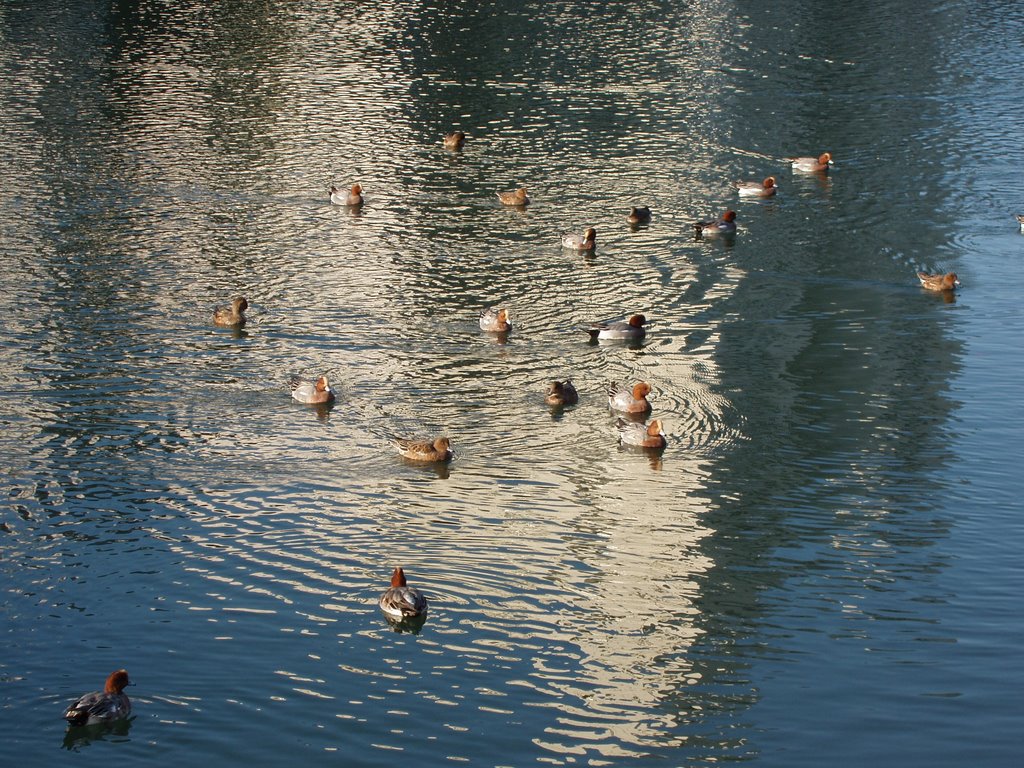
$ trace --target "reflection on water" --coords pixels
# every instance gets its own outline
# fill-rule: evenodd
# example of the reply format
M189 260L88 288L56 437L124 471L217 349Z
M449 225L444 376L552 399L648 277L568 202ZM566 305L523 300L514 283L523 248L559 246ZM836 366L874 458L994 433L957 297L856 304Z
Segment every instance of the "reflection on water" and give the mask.
M965 4L913 15L888 2L867 15L838 4L629 6L613 3L437 5L117 4L87 13L14 2L0 10L0 104L7 140L0 145L0 244L7 269L0 278L4 576L10 586L6 705L30 709L28 729L6 741L0 753L45 761L55 699L80 686L83 670L130 666L143 696L132 732L64 744L131 749L134 762L262 750L271 762L345 749L357 763L402 750L434 764L452 760L613 764L720 761L786 753L808 764L793 732L851 724L835 741L860 758L861 711L926 734L911 746L902 727L875 736L893 754L950 755L925 743L964 715L936 704L901 709L900 694L935 690L959 624L938 581L953 565L944 495L956 493L956 420L969 300L949 304L917 292L913 269L957 264L972 248L953 234L954 212L972 201L947 187L943 164L966 153L945 101L963 89ZM621 449L605 392L610 381L649 381L655 415L665 421L669 447L657 454ZM396 564L414 571L432 606L425 625L393 632L375 604ZM451 464L409 464L392 449L395 435L451 435ZM642 311L652 322L642 344L587 342L590 323ZM339 392L334 407L303 407L289 397L289 376L327 373ZM212 328L210 308L236 294L251 301L246 329ZM783 157L830 148L837 161L831 175L791 175ZM737 201L732 180L777 174L781 192L768 202ZM694 237L692 221L738 209L736 237ZM580 404L554 412L543 403L547 382L568 377L580 391ZM601 234L594 254L566 252L559 237L587 221ZM514 333L481 333L481 310L509 306ZM968 55L1002 72L1021 58L984 43ZM328 189L360 182L366 203L357 209L330 204ZM530 206L500 206L495 191L527 185ZM638 204L652 207L652 221L632 227L625 217ZM469 136L461 151L444 148L441 137L456 129Z

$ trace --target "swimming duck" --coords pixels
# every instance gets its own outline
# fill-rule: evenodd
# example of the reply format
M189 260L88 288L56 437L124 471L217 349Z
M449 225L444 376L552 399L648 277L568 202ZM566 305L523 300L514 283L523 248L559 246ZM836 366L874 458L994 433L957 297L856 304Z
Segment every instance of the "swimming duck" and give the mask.
M740 197L769 197L775 195L778 189L776 185L776 180L774 176L769 176L761 182L751 181L738 181L734 183Z
M645 207L632 207L627 217L627 222L633 225L649 222L651 218L651 212L649 207L643 206Z
M450 149L461 149L465 143L466 135L463 131L455 131L444 136L443 143L444 147Z
M391 587L380 596L378 603L382 611L391 619L398 621L408 620L423 616L427 613L428 607L427 601L423 593L414 587L409 587L402 567L395 567L391 579Z
M727 210L719 220L709 221L700 221L693 224L698 236L705 235L717 235L715 234L730 235L735 234L737 229L735 221L736 217L736 212L732 210Z
M563 248L585 251L594 250L596 243L596 231L592 226L585 230L583 234L570 233L562 236L561 243Z
M1022 232L1024 232L1024 215L1018 213L1015 217L1020 227Z
M290 382L291 395L294 399L305 404L324 404L333 402L335 398L335 392L330 388L327 376L323 374L313 382L305 382L297 377L293 377Z
M131 702L122 689L131 684L127 671L122 669L110 674L106 680L104 690L85 694L68 706L63 716L71 726L94 725L104 723L109 723L129 717L131 713Z
M493 333L507 333L512 329L512 325L508 316L508 311L503 308L487 308L481 314L479 320L480 328L485 331Z
M626 413L637 414L647 413L652 409L647 397L651 391L650 385L641 381L631 387L619 387L616 383L612 383L607 390L609 407L613 410Z
M827 172L833 164L830 152L825 152L817 157L801 157L787 158L791 163L793 170L806 173L818 173Z
M626 321L617 321L609 323L597 323L586 329L592 340L638 340L643 339L646 333L644 326L648 321L643 314L634 314Z
M527 190L524 186L520 188L512 191L500 192L496 193L498 198L502 204L510 206L526 206L530 201L527 195Z
M219 306L215 308L213 316L214 325L229 327L240 327L245 325L247 319L244 314L244 310L248 308L248 303L245 297L236 297L232 301L230 306Z
M649 449L663 449L667 443L663 430L661 419L654 419L647 425L627 421L623 419L617 419L620 443Z
M351 186L350 192L346 195L335 186L331 186L330 191L330 200L332 204L354 207L362 206L364 199L362 194L363 190L361 184L356 183Z
M453 456L450 447L450 439L446 437L439 437L433 440L419 440L397 439L393 441L399 452L404 458L416 461L429 462L446 462Z
M578 393L571 380L559 381L556 380L549 383L545 401L550 406L559 407L578 403Z
M952 291L961 285L956 274L952 272L944 274L931 274L924 272L918 272L917 275L923 288L933 291Z

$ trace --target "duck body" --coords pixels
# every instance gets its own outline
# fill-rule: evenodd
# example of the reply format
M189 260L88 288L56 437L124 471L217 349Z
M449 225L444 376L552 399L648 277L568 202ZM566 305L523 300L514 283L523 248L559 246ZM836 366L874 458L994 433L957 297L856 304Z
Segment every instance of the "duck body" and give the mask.
M402 457L413 461L428 462L446 462L452 458L452 453L450 449L450 439L445 437L439 437L433 440L421 440L395 439L394 443Z
M508 333L512 328L507 309L501 308L487 308L481 314L479 320L479 325L481 330L492 333Z
M794 171L806 173L827 173L829 169L833 164L832 158L830 152L825 152L817 157L811 157L807 156L801 157L788 158Z
M81 726L111 723L130 717L131 712L131 703L129 697L122 690L131 684L127 672L123 669L111 673L106 680L104 690L85 694L68 706L63 716L70 726Z
M324 375L311 382L306 382L296 377L292 378L290 382L291 396L299 402L306 404L324 404L334 402L335 394L329 385L328 378Z
M720 219L716 220L694 222L694 227L698 236L719 235L735 235L737 228L735 221L736 217L736 212L731 210L727 210Z
M645 324L648 322L643 314L635 314L625 321L619 321L608 323L597 323L586 329L592 340L615 340L638 341L644 338L646 334Z
M631 387L620 387L613 382L608 389L608 402L611 409L620 412L632 414L643 414L651 411L651 406L647 398L651 391L650 385L645 382L638 382Z
M917 276L923 288L932 291L940 292L953 291L960 286L960 282L956 274L952 272L944 274L931 274L924 272L918 272Z
M651 211L649 207L643 206L645 207L632 207L629 214L627 216L627 221L632 225L636 225L649 222L651 219Z
M362 205L364 201L362 193L363 189L359 183L354 183L347 194L333 185L330 189L330 200L333 204L351 207L358 207Z
M553 407L558 407L577 404L579 399L577 391L571 380L559 381L556 380L549 383L545 399L546 404Z
M665 448L667 443L663 430L661 419L654 419L647 425L628 421L618 418L617 423L620 444L647 449L659 450Z
M226 327L241 327L245 325L247 319L244 314L244 310L248 308L248 303L245 297L235 297L230 306L220 306L215 308L213 316L213 320L215 325Z
M461 149L465 143L466 135L463 131L456 131L447 134L444 136L443 143L444 147L450 149Z
M575 233L564 234L561 239L561 243L563 248L581 251L593 251L596 245L596 230L592 227L586 229L582 235Z
M378 605L388 618L395 621L406 621L425 616L428 610L427 600L421 591L408 585L403 569L399 567L394 569L391 580L391 587L379 597Z
M773 196L778 192L775 176L769 176L761 182L751 181L738 181L734 183L740 197L756 197L765 198Z
M509 206L524 206L530 203L526 187L522 187L515 190L496 193L499 200L502 204Z

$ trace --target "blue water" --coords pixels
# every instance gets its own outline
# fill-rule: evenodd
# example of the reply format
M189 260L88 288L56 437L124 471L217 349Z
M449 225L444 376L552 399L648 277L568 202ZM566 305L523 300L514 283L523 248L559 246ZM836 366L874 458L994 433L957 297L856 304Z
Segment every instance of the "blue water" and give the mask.
M0 709L11 725L0 747L2 764L244 764L689 765L741 761L767 765L1010 766L1022 748L1021 502L1024 239L1012 215L1024 211L1024 115L1013 87L1024 59L1024 7L953 0L930 8L779 1L774 3L225 3L0 3L0 570L3 580ZM134 720L112 731L66 733L62 707L122 666L131 672ZM620 449L605 387L644 379L669 442L660 456ZM375 605L397 564L431 601L420 633L393 632ZM640 312L653 320L641 346L590 345L580 327ZM417 466L398 459L391 438L450 435L456 455L448 466ZM288 376L327 372L339 394L333 409L311 410L288 397ZM211 326L211 309L237 295L248 297L250 321L241 332ZM690 223L735 208L736 239L695 240ZM782 191L768 202L738 201L730 182L775 174ZM945 299L918 288L915 271L957 271L963 288ZM794 175L784 158L830 150L837 163L828 176ZM570 377L581 404L554 414L542 402L547 381ZM481 309L507 305L516 327L504 340L478 330ZM366 190L361 211L329 205L326 190L360 181ZM560 249L561 232L598 229L593 256ZM501 207L494 192L526 185L533 201L524 211ZM443 150L440 137L457 128L470 136L462 152ZM625 214L645 203L653 221L630 230Z

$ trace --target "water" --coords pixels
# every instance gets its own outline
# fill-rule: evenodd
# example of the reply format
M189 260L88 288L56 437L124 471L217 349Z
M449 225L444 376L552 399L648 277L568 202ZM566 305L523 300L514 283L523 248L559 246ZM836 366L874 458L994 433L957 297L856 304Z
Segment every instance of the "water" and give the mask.
M1024 9L1013 3L952 1L911 14L896 1L860 6L782 1L769 4L474 3L444 4L0 4L0 425L4 657L0 664L4 764L51 765L69 748L78 762L287 764L678 765L741 760L768 765L1010 765L1021 749L1020 501L1021 237L1011 215L1024 209L1018 79ZM621 451L602 393L608 382L647 379L670 442L662 457ZM66 740L61 707L122 665L131 671L136 715L128 729ZM429 595L432 612L419 635L390 631L375 604L397 564ZM590 346L578 327L638 311L654 320L643 347ZM448 468L414 466L396 458L390 438L450 434L457 454ZM321 414L289 399L287 377L324 372L338 385L339 403ZM741 228L734 242L695 241L687 223L734 206ZM236 295L249 297L251 321L240 334L209 325L210 308ZM952 302L920 292L917 269L957 271L965 287ZM781 195L766 204L735 200L731 180L777 174ZM782 158L831 150L837 163L829 178L793 176ZM507 304L517 327L504 344L478 331L480 309ZM582 403L555 415L541 403L546 381L574 378ZM558 234L593 224L599 235L592 258L560 250ZM361 181L368 201L358 213L327 204L327 188ZM535 202L523 211L501 208L493 193L525 183ZM636 203L653 207L653 223L631 232L624 215ZM460 154L442 149L439 138L457 127L471 137Z

